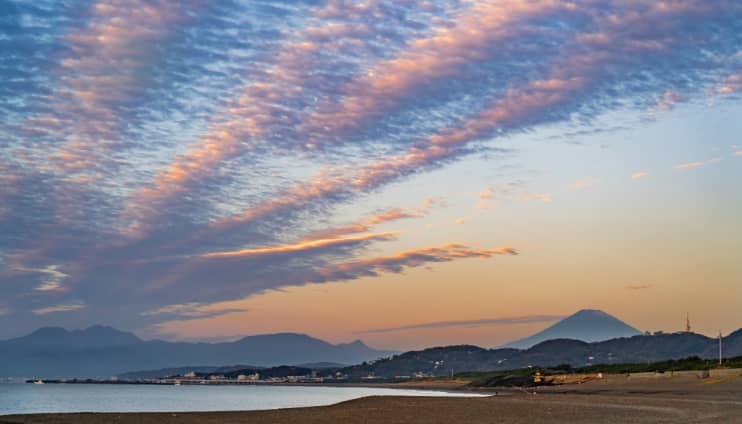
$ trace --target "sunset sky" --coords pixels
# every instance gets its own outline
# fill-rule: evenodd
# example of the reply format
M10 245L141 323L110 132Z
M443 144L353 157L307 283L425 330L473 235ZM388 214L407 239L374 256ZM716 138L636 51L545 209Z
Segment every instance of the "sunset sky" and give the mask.
M0 339L22 335L42 326L84 327L103 323L149 338L214 341L261 333L300 332L338 343L361 339L377 348L404 349L459 343L495 346L530 334L582 308L601 309L642 330L680 331L689 312L694 330L710 335L742 328L742 2L734 0L623 1L601 0L400 0L66 1L0 2Z

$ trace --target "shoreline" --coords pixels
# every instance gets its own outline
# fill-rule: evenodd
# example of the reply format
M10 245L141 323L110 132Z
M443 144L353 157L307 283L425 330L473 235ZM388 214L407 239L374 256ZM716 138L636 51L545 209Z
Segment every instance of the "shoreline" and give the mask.
M742 369L727 369L707 379L700 379L695 372L680 372L670 375L647 373L631 375L610 375L604 379L582 383L540 387L527 389L494 387L473 391L460 380L448 381L442 380L386 384L281 384L285 386L318 387L355 387L435 391L451 393L465 393L483 396L421 396L373 395L324 406L298 407L260 410L206 412L56 413L8 415L0 415L0 424L35 423L91 423L115 421L122 424L197 423L290 423L301 422L321 424L338 422L349 423L448 423L452 422L491 423L494 416L502 424L591 423L597 424L681 422L707 423L736 422L742 415Z
M333 405L251 411L186 412L32 414L0 416L0 424L36 423L40 424L117 422L122 424L199 423L223 423L278 424L299 422L312 424L347 423L379 424L384 423L440 423L463 422L475 424L493 423L493 417L501 424L526 424L589 423L593 424L693 422L702 423L735 422L742 414L742 404L739 400L742 385L734 384L731 397L723 391L718 393L703 393L706 389L701 387L679 394L660 390L642 394L585 392L579 393L542 392L535 395L523 393L506 396L462 397L370 396L337 403Z

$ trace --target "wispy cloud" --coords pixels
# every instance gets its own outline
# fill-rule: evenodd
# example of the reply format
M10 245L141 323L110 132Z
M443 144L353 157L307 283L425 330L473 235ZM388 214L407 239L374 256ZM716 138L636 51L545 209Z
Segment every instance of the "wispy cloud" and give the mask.
M704 161L690 162L677 165L675 169L680 171L692 169L702 167L710 164L714 164L719 162L722 160L719 158L715 158Z
M470 258L490 258L496 255L518 255L518 251L511 247L503 247L495 249L473 249L461 244L452 243L436 247L431 247L404 251L394 255L343 263L320 271L319 275L330 277L327 281L349 280L364 277L371 277L376 276L381 272L399 273L409 267L418 267L428 263L450 262L457 259Z
M226 307L222 304L204 304L196 302L191 302L187 303L168 305L153 310L142 312L142 316L176 316L180 319L189 318L193 319L214 317L239 312L244 312L248 310L244 308Z
M634 173L633 173L630 178L636 180L642 179L648 177L650 174L648 172L644 171L639 171Z
M86 306L82 303L69 303L67 304L61 304L35 309L31 312L36 315L45 315L54 313L76 311L82 309Z
M433 198L426 198L422 203L420 207L404 208L396 207L374 214L355 223L349 225L317 231L307 236L306 239L333 238L349 234L362 233L370 230L375 226L404 219L419 218L426 216L434 205L440 201Z
M207 259L234 258L241 258L265 255L273 255L287 253L292 253L329 247L341 245L352 244L373 240L389 240L394 237L394 233L378 233L325 239L307 240L292 244L253 248L231 251L204 253L199 257Z
M706 162L690 162L686 163L680 164L675 167L676 170L684 170L696 168L706 165Z
M471 320L463 320L441 321L429 322L402 326L374 329L358 332L361 334L374 334L413 330L467 327L498 326L507 325L514 325L536 323L546 323L556 321L565 317L561 315L533 315L531 316L505 317L501 318L490 318Z
M642 290L649 289L655 287L651 284L631 284L624 287L628 290Z

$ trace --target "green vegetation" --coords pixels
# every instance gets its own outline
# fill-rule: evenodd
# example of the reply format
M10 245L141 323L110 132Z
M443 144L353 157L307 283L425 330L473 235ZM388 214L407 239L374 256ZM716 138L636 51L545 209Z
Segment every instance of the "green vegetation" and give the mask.
M570 374L626 374L648 372L655 372L660 373L680 371L702 371L716 368L742 368L742 356L726 359L721 367L716 360L704 359L697 356L693 356L683 359L662 361L643 364L616 364L594 365L582 367L573 367L567 364L550 367L542 367L522 368L511 370L502 370L486 372L471 372L456 374L458 378L470 380L472 385L481 387L488 386L533 386L533 375L537 372L546 377Z

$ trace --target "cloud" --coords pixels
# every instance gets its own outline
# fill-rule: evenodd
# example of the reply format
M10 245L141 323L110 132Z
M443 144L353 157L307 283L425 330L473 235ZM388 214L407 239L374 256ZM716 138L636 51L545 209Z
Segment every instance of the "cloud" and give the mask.
M328 97L328 91L335 91L338 79L322 75L339 64L326 61L326 54L330 53L345 61L345 55L375 54L374 43L383 42L389 47L399 42L399 35L390 30L389 19L394 20L394 14L377 2L361 5L332 1L311 11L305 27L297 31L289 31L289 37L272 52L273 59L262 65L248 83L234 89L239 94L212 118L207 132L166 167L157 173L152 184L132 195L126 210L122 216L123 224L130 234L139 235L159 214L148 205L165 202L175 196L192 191L200 180L214 176L227 161L246 155L264 153L277 149L289 153L299 150L316 150L322 140L307 140L302 134L287 134L287 127L298 125L304 107L308 108L314 101L312 97ZM397 22L396 31L404 32L409 30L410 23L403 20ZM272 143L277 137L283 141Z
M256 256L273 255L287 253L292 253L341 245L352 244L373 240L389 240L394 238L394 233L379 233L377 234L367 234L361 235L326 239L308 240L292 244L244 249L233 251L215 252L205 253L199 256L204 259L241 258Z
M46 292L63 290L62 281L70 276L59 270L59 265L49 265L43 268L28 268L20 266L11 268L12 272L26 274L41 274L40 284L33 289L38 292Z
M344 95L339 102L330 102L320 107L320 112L307 120L306 127L315 132L319 129L322 135L343 135L350 129L362 127L374 118L393 111L410 96L426 95L423 88L429 91L436 80L459 74L473 63L484 63L497 57L498 53L504 56L508 54L507 45L530 35L529 24L537 22L547 16L558 16L560 12L574 10L574 4L548 1L523 2L519 0L508 0L496 3L473 1L471 7L463 10L455 18L455 27L447 23L432 30L432 35L409 41L409 48L392 58L370 66L362 75L351 80L342 90ZM504 50L488 48L498 43Z
M462 225L466 224L466 220L462 219L458 219L454 221L454 224L458 225Z
M667 91L662 94L660 101L658 102L657 109L662 111L666 111L670 110L674 108L676 104L680 103L686 100L684 96L680 93L673 91Z
M575 191L585 189L593 186L597 181L593 178L583 178L577 180L566 187L567 191Z
M742 156L742 150L738 150L740 151L736 151L734 154L737 156Z
M723 79L722 83L717 87L716 86L715 92L719 94L730 94L742 91L742 74L737 74L735 75L731 75Z
M675 170L681 171L686 170L702 167L707 165L716 163L720 162L721 158L715 158L704 161L691 162L680 164L675 166Z
M644 171L640 171L636 172L631 175L631 179L632 179L636 180L645 178L649 176L649 173Z
M642 290L649 289L655 287L651 284L634 284L625 286L626 290Z
M684 170L696 168L706 165L706 162L688 162L690 163L685 163L677 165L674 169L680 170Z
M494 194L498 191L492 187L488 187L481 191L478 196L477 208L482 210L487 209L493 209L498 207L498 204L492 200L494 198Z
M179 319L194 319L209 318L239 312L244 312L248 309L231 307L225 307L224 304L204 304L197 302L188 302L190 303L168 305L150 311L142 312L142 316L157 316L161 315L170 316L175 316Z
M371 230L374 226L404 219L415 218L420 218L426 216L434 205L441 201L431 198L426 198L422 203L420 207L408 208L390 208L384 211L372 215L355 223L349 225L317 231L310 234L306 239L331 238L338 237L349 234L365 232Z
M6 268L0 269L0 296L13 312L2 317L12 328L28 328L47 322L32 311L64 305L85 305L85 314L55 314L61 324L83 326L111 316L123 327L147 327L169 314L141 314L175 305L191 307L240 298L279 287L394 272L419 264L484 256L477 249L449 247L368 259L369 248L390 239L368 235L375 227L428 214L427 206L360 209L359 200L367 201L386 187L485 151L497 156L503 138L554 123L569 123L573 134L605 112L628 109L641 113L663 101L667 103L709 95L699 87L722 85L734 89L742 44L742 6L736 1L622 2L607 0L552 1L382 2L186 2L174 7L166 0L127 3L109 0L81 6L74 2L12 3L2 24L8 41L0 53L3 83L0 87L0 129L6 142L0 144L0 251ZM487 208L495 206L493 191L478 200ZM524 199L550 201L548 194L526 193ZM64 275L13 269L44 270L53 264Z
M439 321L408 325L367 330L359 332L361 334L375 334L422 329L456 328L463 327L475 327L490 326L513 325L536 323L546 323L556 321L565 317L561 315L534 315L530 316L507 317L499 318L490 318L470 320Z
M84 308L86 306L81 302L79 303L75 303L61 304L35 309L31 312L36 315L45 315L55 313L76 311Z
M549 203L553 201L552 196L546 193L525 193L520 197L524 201L540 201L545 203Z
M480 200L489 200L493 198L495 191L496 190L492 187L487 187L487 188L480 192L478 196Z
M518 255L518 251L510 247L505 247L489 250L472 249L464 245L452 243L436 247L430 247L405 251L389 256L355 261L332 266L318 272L319 278L311 281L318 282L349 280L365 277L373 277L382 272L401 273L405 268L418 267L428 263L450 262L457 259L470 258L490 258L496 255Z
M142 72L154 58L157 45L165 41L173 25L186 21L187 4L178 6L167 0L160 0L153 2L136 1L124 3L113 0L103 0L93 4L87 12L88 22L65 36L64 40L67 45L66 54L54 71L56 85L49 99L49 111L29 118L24 125L25 131L45 138L58 136L62 140L50 155L61 173L71 174L93 167L101 161L110 159L110 152L120 140L122 126L118 118L118 110L140 96L148 85L147 72Z

